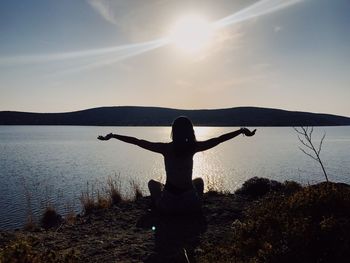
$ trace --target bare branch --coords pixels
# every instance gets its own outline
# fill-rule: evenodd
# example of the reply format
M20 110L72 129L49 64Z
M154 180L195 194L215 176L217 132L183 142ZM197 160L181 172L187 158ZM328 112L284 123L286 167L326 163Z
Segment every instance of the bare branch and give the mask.
M309 133L310 143L312 140L312 134L314 129L312 125L310 132Z
M301 131L300 132L297 128L293 127L294 130L299 134L305 136L305 133Z
M311 154L307 152L303 149L300 147L299 148L302 152L310 157L314 160L318 162L318 159Z
M294 128L295 131L301 135L305 136L305 130L304 129L300 130L299 130L296 128ZM302 126L301 128L303 128Z
M303 141L303 138L302 140L298 134L298 138L299 140L303 145L311 150L313 150L313 148Z
M326 135L326 134L325 132L320 142L319 147L317 153L318 157L319 156L322 148L322 145Z

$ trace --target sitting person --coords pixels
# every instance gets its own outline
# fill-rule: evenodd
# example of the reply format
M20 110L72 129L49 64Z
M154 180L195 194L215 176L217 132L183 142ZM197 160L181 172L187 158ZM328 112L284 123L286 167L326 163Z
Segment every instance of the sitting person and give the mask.
M193 157L195 153L207 150L212 148L223 142L233 138L241 134L248 136L253 136L256 130L251 131L246 128L242 128L238 130L204 141L197 141L195 135L192 122L187 117L181 116L176 119L173 123L171 132L172 142L166 143L157 142L157 143L139 139L132 137L110 133L105 136L99 136L98 140L107 140L114 138L124 142L133 144L150 151L162 154L164 159L166 174L166 181L164 185L154 180L150 180L148 184L153 206L161 212L167 214L197 213L201 211L201 199L204 189L204 181L200 178L192 179L193 161Z

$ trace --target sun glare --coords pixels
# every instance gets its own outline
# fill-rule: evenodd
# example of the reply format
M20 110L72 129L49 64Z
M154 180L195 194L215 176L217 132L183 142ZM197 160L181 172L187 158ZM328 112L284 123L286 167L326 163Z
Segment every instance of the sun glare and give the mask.
M174 24L170 32L170 37L169 35L170 42L174 44L178 48L189 53L194 53L199 51L208 46L209 46L211 38L213 34L213 28L211 24L203 18L198 16L193 15L191 16L187 16L180 19Z

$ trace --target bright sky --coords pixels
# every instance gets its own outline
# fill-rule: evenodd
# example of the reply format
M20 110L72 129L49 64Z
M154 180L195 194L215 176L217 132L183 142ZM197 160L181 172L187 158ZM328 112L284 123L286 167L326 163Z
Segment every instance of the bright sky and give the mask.
M254 106L303 111L320 112L350 116L350 0L267 0L258 1L248 0L146 0L59 0L4 0L0 4L0 110L10 110L44 112L63 112L103 106L136 105L143 106L156 106L188 109L221 108L244 106Z

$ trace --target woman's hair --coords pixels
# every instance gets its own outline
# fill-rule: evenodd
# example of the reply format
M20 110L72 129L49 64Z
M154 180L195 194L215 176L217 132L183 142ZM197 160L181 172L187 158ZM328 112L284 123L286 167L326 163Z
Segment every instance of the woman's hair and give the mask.
M184 116L180 116L173 121L172 128L171 137L173 141L174 150L177 155L184 155L188 154L193 153L195 149L196 141L195 133L193 127L193 125L190 119Z

